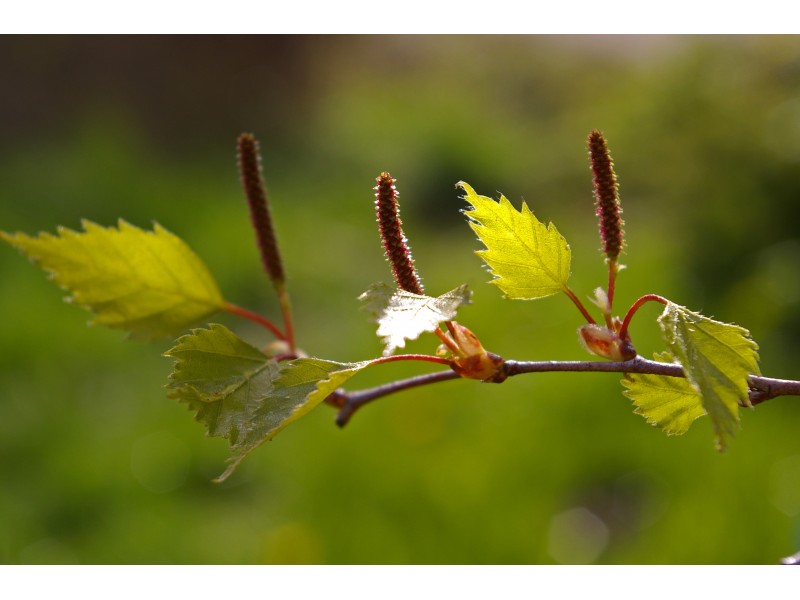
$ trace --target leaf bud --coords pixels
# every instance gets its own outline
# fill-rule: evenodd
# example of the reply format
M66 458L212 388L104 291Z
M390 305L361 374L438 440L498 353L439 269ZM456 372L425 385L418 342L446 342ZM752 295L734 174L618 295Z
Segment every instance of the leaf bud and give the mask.
M484 381L499 383L505 380L507 376L504 370L504 359L496 354L486 351L475 334L465 327L454 321L447 321L447 327L460 356L453 358L452 369L462 377Z
M623 338L617 333L606 327L596 324L584 324L578 330L579 338L582 344L587 351L592 354L615 361L625 361L633 359L637 354L633 346L628 338Z

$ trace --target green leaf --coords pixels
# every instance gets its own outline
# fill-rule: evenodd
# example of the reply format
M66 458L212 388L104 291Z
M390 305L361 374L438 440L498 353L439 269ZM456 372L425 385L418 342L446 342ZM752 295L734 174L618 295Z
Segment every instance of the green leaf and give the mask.
M254 413L249 424L255 428L256 437L260 438L254 444L237 447L238 453L230 459L228 469L214 481L223 482L250 453L263 443L272 439L287 426L306 414L321 403L334 391L362 369L370 364L370 360L359 363L341 363L314 358L300 358L281 365L278 375L273 381L274 389L264 400Z
M459 182L458 186L466 191L465 200L474 207L464 212L470 220L470 226L487 248L476 252L489 267L495 279L490 282L498 287L506 296L513 299L536 299L546 297L563 291L570 275L571 252L568 244L551 222L547 227L536 218L524 201L521 211L517 211L502 194L498 202L487 197L477 195L467 183Z
M224 326L212 324L209 329L196 329L178 340L176 346L164 354L176 360L168 385L172 390L170 397L189 404L197 413L197 419L207 425L209 435L227 438L233 451L254 447L272 428L265 422L257 422L256 415L264 403L274 392L273 380L279 375L279 364L245 342Z
M323 401L329 395L362 369L370 365L372 361L364 361L356 363L342 363L316 358L301 358L290 361L281 371L280 376L275 383L278 393L288 398L303 400L302 410L297 411L295 418L298 418Z
M152 231L145 231L120 220L117 228L105 228L84 219L82 233L59 227L57 235L42 233L34 238L22 233L10 234L0 231L0 237L17 248L49 274L54 282L72 295L68 299L95 313L91 323L127 330L134 338L153 339L174 335L223 308L224 302L216 283L201 259L180 239L157 224Z
M703 407L710 416L716 437L717 448L722 451L727 445L726 437L734 435L739 426L739 403L750 405L748 391L748 375L759 374L757 344L751 339L749 331L739 326L716 321L674 303L669 303L658 320L668 349L683 367L687 380L700 392Z
M263 443L272 439L283 429L318 405L333 391L369 363L338 363L316 359L299 359L286 363L277 363L221 325L211 325L209 329L197 329L179 339L176 346L164 354L176 359L168 385L172 390L170 397L187 404L196 414L196 419L206 425L209 435L228 438L232 454L229 467L216 481L224 481L244 459Z
M390 355L398 348L405 347L405 341L416 339L422 332L432 332L443 322L454 318L459 307L470 302L472 294L465 284L436 298L407 292L382 283L373 285L359 297L365 310L373 313L378 324L377 335L381 337L385 345L384 356Z
M268 370L276 365L267 355L242 340L225 326L217 324L210 324L208 329L196 329L177 340L176 346L163 354L176 359L173 371L169 377L169 387L179 389L187 386L197 390L204 402L213 402L228 396L236 389L263 371Z
M622 381L625 388L624 393L636 406L634 412L642 416L651 424L660 428L668 435L682 435L687 431L695 419L706 414L699 392L684 378L650 374L627 374ZM658 362L673 363L673 357L666 352L660 355L655 353L654 357Z

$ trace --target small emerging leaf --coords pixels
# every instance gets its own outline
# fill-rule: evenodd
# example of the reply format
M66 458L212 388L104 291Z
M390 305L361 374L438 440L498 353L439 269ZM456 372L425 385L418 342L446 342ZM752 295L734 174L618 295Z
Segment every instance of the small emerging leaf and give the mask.
M683 367L687 380L700 392L703 407L710 416L716 437L717 448L722 451L726 448L726 436L733 436L739 426L739 403L749 405L748 378L750 374L759 374L757 344L751 339L749 331L739 326L716 321L674 303L669 303L658 320L662 330L662 336L670 352Z
M462 377L497 383L504 381L507 377L507 373L504 369L504 359L498 355L486 351L478 338L472 331L456 322L452 321L447 323L447 328L450 334L454 352L452 356L451 368ZM447 352L447 348L443 346L442 349Z
M299 359L286 363L278 363L248 344L222 325L211 325L209 329L198 329L178 340L177 345L164 355L177 359L168 385L172 390L170 397L187 404L196 414L196 419L206 425L209 435L228 438L233 455L229 467L216 481L223 481L231 474L239 463L263 443L272 439L287 426L321 403L329 394L369 363L337 363L316 359Z
M490 282L499 287L506 296L513 299L534 299L543 298L563 291L570 275L571 252L568 244L552 223L546 226L536 218L524 201L520 212L501 194L499 202L476 194L472 187L462 181L457 185L466 191L465 200L474 207L464 212L470 220L470 226L487 248L476 252L489 267L496 278Z
M594 323L588 323L581 326L578 330L579 340L589 353L616 361L625 361L633 359L636 355L636 351L632 345L629 338L622 339L616 331Z
M105 228L84 219L82 233L59 227L57 235L42 233L35 238L22 233L10 234L0 231L0 237L17 248L49 274L55 283L70 293L70 300L95 313L92 323L128 330L134 338L153 339L174 335L223 308L224 301L215 281L202 261L183 241L156 223L153 231L145 231L120 220L117 228Z
M683 435L696 419L706 414L699 392L685 378L648 374L627 374L622 381L625 388L624 393L636 406L635 413L641 415L651 424L660 428L668 435ZM658 362L673 363L672 356L667 352L660 355L656 353L654 357Z
M433 332L443 322L454 318L459 307L470 302L471 293L465 284L436 298L415 294L383 284L374 284L359 297L365 310L373 313L378 324L377 335L382 337L385 345L384 356L390 355L398 348L405 347L405 341L416 339L422 332Z

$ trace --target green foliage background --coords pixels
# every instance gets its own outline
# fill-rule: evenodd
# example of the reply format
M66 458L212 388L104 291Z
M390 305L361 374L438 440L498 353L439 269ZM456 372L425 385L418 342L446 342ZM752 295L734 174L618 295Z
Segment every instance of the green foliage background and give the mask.
M279 314L256 252L235 170L234 145L238 132L251 131L259 136L302 347L313 355L344 362L379 356L381 345L355 298L375 281L390 281L374 224L372 185L385 168L398 179L406 228L428 293L435 296L466 282L476 293L459 317L491 351L516 359L584 359L575 332L581 317L564 297L517 303L502 299L472 251L481 247L465 221L455 182L466 179L481 195L502 192L518 206L523 196L542 221L554 221L573 249L572 287L583 297L604 281L584 138L593 127L605 132L616 162L629 241L616 299L621 310L642 293L655 292L709 316L748 327L760 345L764 375L800 378L800 45L797 37L328 37L7 37L0 39L0 131L0 229L31 232L78 226L82 217L109 226L120 217L146 228L154 219L186 240L210 266L228 300L275 315ZM221 487L211 484L228 453L223 439L207 439L183 406L165 397L170 361L160 356L173 342L122 342L120 332L85 327L88 315L60 301L61 293L10 248L0 248L0 562L18 563L772 563L800 548L800 403L788 397L743 412L743 428L724 455L716 453L707 417L681 437L667 437L634 414L616 375L523 375L497 387L458 380L384 399L361 411L343 432L333 425L334 412L321 406L256 453ZM662 348L655 319L660 308L647 306L631 328L638 350L647 357ZM367 386L414 372L407 364L391 364L362 373L350 384ZM254 345L268 341L261 331L227 317L218 318ZM430 352L437 342L424 336L409 349Z

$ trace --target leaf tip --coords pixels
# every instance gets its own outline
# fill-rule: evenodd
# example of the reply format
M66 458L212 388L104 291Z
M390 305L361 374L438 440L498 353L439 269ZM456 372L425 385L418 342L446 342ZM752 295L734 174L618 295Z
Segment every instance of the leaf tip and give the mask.
M86 218L81 218L80 223L82 228L84 232L88 232L94 230L100 230L104 229L102 226ZM60 226L57 229L58 233L63 236L78 233L66 227Z
M457 190L458 189L462 190L466 194L460 197L474 208L476 208L475 204L474 199L479 198L473 187L464 181L458 181L455 186ZM472 210L471 209L467 208L461 211L467 213Z
M210 481L214 484L221 484L225 482L236 469L238 466L247 455L247 453L245 453L232 458L228 460L229 465L224 472L215 478Z

